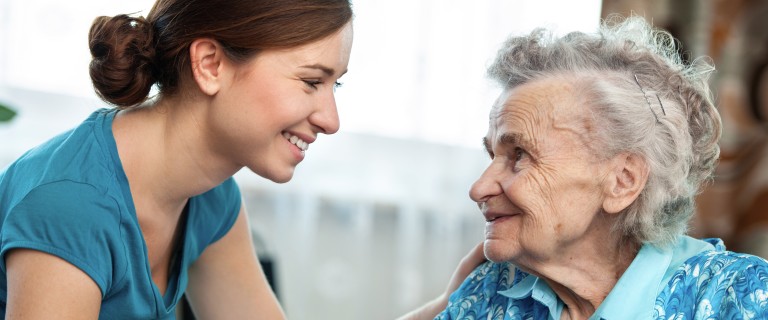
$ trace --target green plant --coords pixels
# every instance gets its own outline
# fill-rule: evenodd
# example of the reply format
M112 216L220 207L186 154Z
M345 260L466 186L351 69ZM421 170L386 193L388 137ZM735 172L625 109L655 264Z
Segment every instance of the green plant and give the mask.
M0 104L0 122L5 122L9 121L15 117L16 113L14 110L7 106L1 103Z

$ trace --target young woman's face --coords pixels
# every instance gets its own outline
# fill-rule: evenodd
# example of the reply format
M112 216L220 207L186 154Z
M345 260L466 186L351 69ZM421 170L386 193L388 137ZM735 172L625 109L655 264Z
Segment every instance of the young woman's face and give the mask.
M226 158L235 161L235 165L247 167L261 176L276 182L286 182L291 179L296 165L303 160L310 144L314 142L320 133L333 134L339 130L339 122L334 93L336 82L347 70L352 44L353 33L351 24L347 24L338 32L324 39L299 47L281 50L269 50L258 53L254 59L238 67L231 86L224 88L216 95L209 119L211 123L212 144Z

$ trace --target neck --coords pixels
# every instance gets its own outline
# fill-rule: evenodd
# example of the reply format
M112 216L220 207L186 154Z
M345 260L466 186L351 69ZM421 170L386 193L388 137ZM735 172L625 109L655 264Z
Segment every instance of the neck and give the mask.
M206 105L201 102L196 103L175 98L167 98L138 109L127 111L122 111L116 116L113 129L121 161L129 181L134 200L139 199L150 199L154 206L174 212L191 197L206 192L236 173L241 168L215 153L206 135L204 113Z
M566 306L562 315L567 319L586 319L594 313L613 288L634 259L639 249L639 245L631 242L608 236L615 239L606 239L602 237L585 242L570 248L567 253L558 256L556 261L549 261L543 266L531 268L538 277L545 281Z

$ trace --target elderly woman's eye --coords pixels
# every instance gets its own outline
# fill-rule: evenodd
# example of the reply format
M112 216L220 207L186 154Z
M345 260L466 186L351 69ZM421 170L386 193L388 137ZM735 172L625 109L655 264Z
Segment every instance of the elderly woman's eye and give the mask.
M523 149L519 148L515 148L513 152L514 152L511 158L513 160L512 163L512 170L516 172L522 169L521 165L522 166L525 166L526 162L523 161L530 155Z
M518 162L527 154L523 149L519 148L515 148L514 153L515 162Z

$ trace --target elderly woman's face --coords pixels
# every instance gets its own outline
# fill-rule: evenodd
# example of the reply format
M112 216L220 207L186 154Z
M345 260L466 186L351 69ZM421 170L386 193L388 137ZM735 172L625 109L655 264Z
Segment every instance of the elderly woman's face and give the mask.
M564 80L548 79L530 83L502 92L491 112L489 129L484 141L492 161L482 175L473 185L470 192L471 198L479 204L487 222L485 234L485 253L488 258L495 261L512 261L526 267L579 252L592 241L598 241L605 232L601 223L595 223L599 218L603 193L601 179L604 167L590 149L589 126L585 119L588 111L570 84Z

